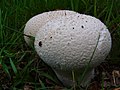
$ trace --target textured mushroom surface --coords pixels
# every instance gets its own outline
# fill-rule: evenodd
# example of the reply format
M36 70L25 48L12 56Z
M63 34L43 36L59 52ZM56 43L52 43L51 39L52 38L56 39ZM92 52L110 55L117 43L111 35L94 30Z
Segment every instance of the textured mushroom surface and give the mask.
M45 24L46 24L46 22L50 21L52 19L58 18L64 16L68 16L74 14L76 14L76 12L67 10L59 10L57 11L51 11L42 13L37 15L33 17L26 23L24 31L24 34L27 35L35 37L36 33L39 29L40 28ZM30 40L32 39L27 36L24 36L26 42L29 46L31 43L32 42L34 41Z
M35 48L40 57L49 65L53 68L63 70L69 70L76 69L76 70L81 68L88 64L90 61L90 65L93 67L97 65L103 61L105 59L109 52L111 48L111 37L109 32L105 25L98 19L97 19L94 17L87 15L75 13L77 14L73 15L57 18L48 22L41 28L39 28L39 30L36 35L35 40ZM92 56L92 60L91 58Z

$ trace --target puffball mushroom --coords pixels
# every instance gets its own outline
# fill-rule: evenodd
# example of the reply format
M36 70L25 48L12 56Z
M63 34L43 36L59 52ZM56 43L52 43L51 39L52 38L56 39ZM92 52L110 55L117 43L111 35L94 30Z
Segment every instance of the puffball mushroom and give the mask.
M27 36L35 37L36 33L39 29L40 28L49 21L53 19L58 18L64 16L73 15L71 14L76 14L76 12L67 10L56 10L58 11L53 11L45 12L41 14L39 14L33 17L27 22L25 26L24 33L25 34L24 38L27 44L30 45L35 41L31 40L31 38Z
M68 16L58 17L60 18L53 19L46 23L43 27L39 28L39 30L36 35L34 44L35 46L35 48L38 54L43 60L46 63L50 66L52 67L52 68L55 72L57 76L65 86L71 86L75 83L80 79L85 70L89 63L89 68L88 68L86 73L84 76L84 78L81 83L83 85L87 85L90 81L93 76L93 69L102 62L103 62L110 51L111 47L111 37L109 32L106 26L98 19L94 17L88 15L80 14L76 13L76 14ZM72 72L74 72L75 77L75 81L73 81L73 77Z

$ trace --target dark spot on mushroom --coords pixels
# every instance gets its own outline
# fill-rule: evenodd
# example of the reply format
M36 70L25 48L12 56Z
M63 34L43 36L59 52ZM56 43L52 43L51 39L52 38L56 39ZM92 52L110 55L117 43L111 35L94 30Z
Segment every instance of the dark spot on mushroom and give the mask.
M52 36L49 38L52 39Z
M66 17L66 13L65 11L65 15Z
M84 28L83 24L81 27Z
M41 48L42 46L42 42L40 40L39 45Z
M86 20L86 22L87 22L87 21Z
M74 30L74 27L73 28Z
M78 15L78 17L79 17L79 16Z
M70 43L67 43L68 46Z
M101 31L105 29L103 28L101 28Z

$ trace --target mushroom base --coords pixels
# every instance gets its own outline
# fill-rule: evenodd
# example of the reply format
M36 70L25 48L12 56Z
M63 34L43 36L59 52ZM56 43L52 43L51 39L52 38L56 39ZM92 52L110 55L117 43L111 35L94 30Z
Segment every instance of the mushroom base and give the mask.
M89 69L85 74L84 76L83 74L85 70L81 70L83 69L75 71L74 70L74 75L73 77L72 71L66 71L53 69L56 74L58 78L63 84L64 86L69 87L76 85L80 85L84 87L84 86L88 86L89 85L91 80L94 76L94 69Z

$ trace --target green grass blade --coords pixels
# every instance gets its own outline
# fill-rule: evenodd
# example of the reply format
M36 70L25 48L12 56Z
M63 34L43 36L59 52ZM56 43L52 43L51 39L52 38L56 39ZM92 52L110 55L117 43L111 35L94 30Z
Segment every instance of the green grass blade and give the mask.
M78 11L79 7L78 9L79 5L79 0L75 0L75 11Z
M79 0L71 0L71 9L75 11L78 11L79 7L78 9L79 5Z
M81 0L86 7L87 5L87 4L85 0Z
M57 83L54 79L53 77L46 73L42 72L40 75L45 77L51 80L56 83Z
M6 64L2 63L3 70L7 73L9 77L11 77L8 66Z
M13 70L16 75L17 73L17 69L11 58L8 59L10 59L10 63Z
M96 5L97 1L95 0L94 1L94 16L97 17L97 9Z
M114 1L112 0L112 1L109 12L107 20L107 24L110 20L110 18L112 14L113 5Z
M97 17L99 18L106 12L107 8L106 6L98 15Z
M86 66L84 71L78 83L78 85L80 85L84 78L85 74L86 74L88 69L89 69L91 61L92 60L94 55L97 48L100 36L100 34L99 34L97 42L94 50L92 54L88 63L87 62L87 66Z
M45 0L46 4L48 3L48 0Z
M41 90L47 90L43 82L39 79L39 81L41 85Z
M32 61L29 61L27 65L23 68L22 73L21 71L22 74L25 73L25 72L29 66L33 63L34 60L30 60Z
M105 18L106 22L106 26L107 25L109 24L112 13L114 1L112 0L110 7L108 5L108 10L106 16L106 20Z
M74 10L74 2L75 1L71 0L71 9Z
M72 69L72 74L73 86L74 90L76 90L75 78L75 74L73 70Z

